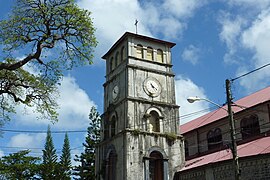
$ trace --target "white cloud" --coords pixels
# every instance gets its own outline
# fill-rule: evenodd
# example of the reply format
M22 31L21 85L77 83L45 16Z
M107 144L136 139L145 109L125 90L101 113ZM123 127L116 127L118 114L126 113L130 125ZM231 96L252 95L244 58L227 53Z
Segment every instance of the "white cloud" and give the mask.
M242 43L244 47L249 49L254 52L254 56L250 58L249 62L250 66L248 66L244 69L239 69L238 76L256 68L258 68L270 62L270 53L269 49L270 35L270 8L266 11L264 11L258 15L256 19L249 28L245 30L242 34ZM270 75L269 66L256 72L251 75L247 78L241 78L240 84L246 88L248 92L256 90L264 87L270 83L269 79Z
M21 133L23 134L18 134L12 137L11 138L8 144L8 146L13 147L24 149L37 148L42 146L45 138L46 136L47 135L43 133L39 134L29 135L31 134L25 134Z
M259 14L257 18L252 24L252 26L245 30L242 35L242 41L243 45L247 48L249 48L255 51L256 66L260 66L268 62L269 62L270 56L269 46L270 38L270 9L269 7L268 11L264 11L260 14Z
M191 96L197 96L201 98L207 98L206 96L203 88L198 86L188 78L186 78L182 76L177 76L176 79L175 83L176 89L176 101L177 103L180 107L180 123L183 124L203 115L204 114L208 112L209 111L205 111L201 113L198 113L198 112L209 108L209 103L208 103L204 101L199 101L195 103L191 104L187 102L187 98ZM192 114L190 113L195 113L196 111L196 114Z
M69 129L73 129L84 128L88 126L89 122L88 116L90 111L91 106L96 106L94 102L90 99L84 90L80 89L80 88L76 83L75 79L71 77L65 77L60 87L60 97L59 101L58 101L61 106L61 108L59 112L60 116L60 120L59 121L56 125L56 127L60 128Z
M250 8L259 10L263 9L268 6L270 5L270 1L268 0L261 0L257 1L253 0L228 0L230 1L226 1L232 6L236 6L234 5L244 7L250 7Z
M184 49L182 54L181 56L183 60L189 62L194 65L196 65L198 62L200 51L201 50L193 45L190 45Z
M224 56L224 62L227 63L238 63L237 61L238 59L236 55L237 49L239 45L238 41L242 31L243 26L246 24L246 20L243 18L239 16L235 17L232 18L232 15L228 13L221 13L221 15L219 19L219 23L222 25L222 29L219 35L220 39L225 43L228 49L228 51Z
M262 69L254 73L240 79L240 84L243 88L244 92L250 94L248 93L254 92L258 90L266 87L269 86L270 81L269 80L270 75L269 70L270 67L266 67L268 68ZM245 73L250 72L250 69L247 70L247 68L239 68L238 73L237 71L237 76L245 74Z
M226 44L228 50L224 57L224 63L234 63L237 68L236 77L251 71L264 65L270 63L270 53L269 49L270 35L270 1L259 1L261 2L247 0L243 0L237 1L232 0L228 3L235 8L239 7L240 8L239 12L232 14L228 12L222 12L220 15L218 20L222 27L222 29L219 35L221 40ZM240 84L246 93L250 93L267 86L270 82L269 78L270 74L269 68L265 68L258 71L246 77L240 79ZM249 57L245 55L250 54ZM248 14L245 12L249 12Z
M54 124L54 128L61 129L79 129L87 127L89 123L88 115L92 106L95 106L95 104L88 96L85 91L80 88L77 84L75 79L72 77L64 77L59 88L59 93L60 97L57 100L60 108L58 112L59 112L59 121ZM17 120L20 124L27 125L46 125L50 122L46 119L41 119L37 120L36 117L39 115L33 113L31 109L26 109L26 114L21 112L23 112L22 106L18 112L18 120Z
M72 166L77 166L81 164L81 162L75 161L75 155L79 155L83 152L80 150L74 149L76 150L72 150L71 153L71 162Z
M139 34L152 35L147 29L142 22L143 16L144 13L137 0L92 0L90 3L89 0L78 0L78 5L82 8L90 10L92 12L91 16L93 19L94 25L97 30L96 35L99 42L98 46L96 50L96 57L100 57L107 52L103 50L109 49L114 42L126 31L135 32L135 27L134 23L137 18L139 20L138 29Z
M205 0L169 0L165 0L163 5L165 9L166 9L171 12L174 16L183 18L190 17L194 14L195 10L206 4L207 1Z
M100 43L97 49L98 56L104 53L104 49L108 49L125 31L135 32L135 20L138 19L138 34L153 36L153 34L159 34L168 40L180 36L185 28L186 30L186 22L183 22L189 17L191 17L198 8L205 4L206 0L202 1L192 0L188 1L184 0L179 1L173 0L168 0L157 3L156 1L144 1L144 2L137 0L92 0L90 4L88 0L79 0L78 5L82 8L90 10L92 12L91 17L93 17L94 26L98 29L96 34Z

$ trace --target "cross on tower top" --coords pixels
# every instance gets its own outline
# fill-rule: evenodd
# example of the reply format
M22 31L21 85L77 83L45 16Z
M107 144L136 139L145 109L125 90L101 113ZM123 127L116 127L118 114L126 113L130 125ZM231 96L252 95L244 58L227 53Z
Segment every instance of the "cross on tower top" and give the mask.
M136 35L137 33L138 20L136 18L135 22L136 30Z

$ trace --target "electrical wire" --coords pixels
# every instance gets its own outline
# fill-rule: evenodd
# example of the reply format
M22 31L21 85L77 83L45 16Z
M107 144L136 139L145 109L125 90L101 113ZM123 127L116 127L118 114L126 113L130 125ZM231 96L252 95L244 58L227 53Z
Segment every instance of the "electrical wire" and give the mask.
M217 110L220 110L220 108L210 107L212 108L209 108L201 110L183 115L178 118L166 118L166 121L162 121L167 123L164 123L164 125L171 123L174 123L182 119L182 117L186 117L190 115L193 115L200 112L205 112L206 110L210 110L214 108ZM6 129L0 128L0 132L3 131L1 132L19 133L47 133L47 131L43 130L35 130L37 131L31 130L22 130ZM85 133L88 131L86 130L65 130L61 131L51 131L52 134L56 134L73 133ZM131 128L144 127L147 123L148 122L143 122L135 125L130 126L127 128ZM268 113L268 111L266 110L250 109L253 112L261 112ZM238 106L244 110L249 108L250 107L246 107L237 105L235 106ZM204 123L206 121L214 114L211 114L211 116L205 117ZM245 112L245 114L241 113L242 114L241 117L246 114L250 114L250 112ZM101 130L105 131L106 130L110 130L110 128L104 128ZM239 120L236 115L234 118L235 121ZM227 123L225 122L223 125L224 125ZM245 111L240 111L243 112ZM225 118L227 117L222 117Z
M6 132L19 133L47 133L47 131L43 130L20 130L4 129L0 128L0 131ZM64 130L66 131L62 130L64 131L51 131L52 134L56 134L71 133L84 133L88 131L86 130Z
M0 133L1 131L3 132L20 133L34 133L32 134L39 133L47 133L47 131L45 130L24 130L8 129L0 128ZM198 111L186 114L181 116L176 120L173 118L172 117L173 121L171 121L169 117L167 120L170 120L166 122L174 122L178 121L183 118L188 118L186 117L194 116L201 113L211 111L209 110L213 110L213 107L208 108L204 109ZM51 131L52 134L56 134L69 133L84 133L88 131L86 130L65 130L61 131ZM145 123L140 123L142 124L138 124L138 126L143 125L145 125ZM129 127L131 128L134 126Z
M246 76L257 71L266 67L270 65L270 63L269 63L267 64L266 64L258 68L246 73L239 76L235 78L231 79L231 81L234 81L241 78Z

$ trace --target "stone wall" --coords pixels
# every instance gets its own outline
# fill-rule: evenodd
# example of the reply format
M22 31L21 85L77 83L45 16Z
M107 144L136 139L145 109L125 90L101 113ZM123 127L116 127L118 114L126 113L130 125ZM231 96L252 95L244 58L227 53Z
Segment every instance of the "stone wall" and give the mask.
M224 161L209 165L205 165L201 167L195 168L185 171L176 173L174 180L194 180L198 179L203 180L235 180L234 176L233 165L231 160L227 161ZM270 179L270 154L267 154L263 155L258 155L250 157L247 157L239 159L240 168L241 172L241 179L244 180L266 180Z

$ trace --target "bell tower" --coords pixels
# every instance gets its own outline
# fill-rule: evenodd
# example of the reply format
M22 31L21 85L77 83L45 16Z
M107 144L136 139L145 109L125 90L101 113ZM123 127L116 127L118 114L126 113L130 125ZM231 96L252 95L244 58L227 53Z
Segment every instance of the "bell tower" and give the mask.
M183 139L179 132L179 106L176 105L175 98L175 90L174 73L172 72L171 49L175 44L170 42L164 41L141 35L126 32L110 49L102 58L106 60L106 81L104 84L104 113L102 116L102 139L96 151L96 171L97 179L112 180L172 180L175 172L179 170L183 165L184 161L184 152Z

